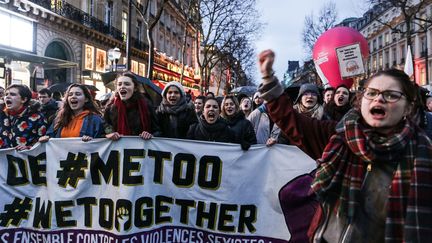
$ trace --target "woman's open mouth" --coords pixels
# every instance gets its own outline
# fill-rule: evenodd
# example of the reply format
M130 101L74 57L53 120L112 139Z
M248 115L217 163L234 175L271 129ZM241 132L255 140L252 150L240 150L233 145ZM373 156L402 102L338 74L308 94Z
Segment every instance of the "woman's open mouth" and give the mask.
M123 97L127 95L128 92L125 90L120 90L119 92L120 96L124 96Z
M374 119L381 119L385 118L386 114L386 112L384 108L383 107L375 106L370 109L370 113Z

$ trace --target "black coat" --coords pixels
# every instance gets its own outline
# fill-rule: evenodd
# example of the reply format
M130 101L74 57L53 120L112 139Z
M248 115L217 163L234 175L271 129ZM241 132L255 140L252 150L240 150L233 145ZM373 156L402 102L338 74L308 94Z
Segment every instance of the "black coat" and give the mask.
M198 119L195 112L193 105L190 103L185 104L185 109L181 110L180 112L174 113L167 112L167 110L163 109L163 104L160 105L156 111L156 116L160 129L161 133L160 137L177 138L184 139L187 135L188 130L192 124L198 123Z
M226 119L227 122L229 127L233 130L236 138L236 141L242 145L242 148L247 149L251 146L249 145L257 144L257 141L254 128L251 122L250 121L246 119L244 114L241 110L231 117Z
M198 123L193 124L190 128L187 134L187 139L207 141L221 142L234 143L236 142L234 132L223 119L219 118L214 124L210 124L206 122L203 118L200 118Z
M48 126L49 128L56 116L56 112L58 111L58 104L54 99L50 99L46 104L41 105L41 112L45 117L47 120Z
M329 120L340 121L343 117L351 108L350 102L343 106L338 106L333 102L335 101L332 101L324 107L324 114L322 120Z

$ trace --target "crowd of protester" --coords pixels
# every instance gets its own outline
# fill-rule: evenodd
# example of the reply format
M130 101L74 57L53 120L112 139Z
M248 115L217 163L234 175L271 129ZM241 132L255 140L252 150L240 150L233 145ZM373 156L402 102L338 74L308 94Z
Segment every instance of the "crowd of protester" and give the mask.
M51 138L62 138L79 137L85 142L97 138L107 138L115 141L124 136L138 136L144 139L159 137L200 140L240 144L243 150L248 150L250 146L257 143L256 133L251 122L245 118L252 112L252 100L244 97L241 107L236 96L226 96L223 100L216 97L210 92L205 96L199 96L192 100L191 94L186 92L179 82L169 82L162 91L162 100L160 104L154 104L145 94L144 90L132 73L126 72L117 76L115 80L115 90L108 100L98 102L85 85L75 83L70 85L60 99L54 97L52 92L46 88L39 90L37 99L32 99L33 95L29 87L22 85L11 85L5 89L0 87L0 105L3 107L0 112L0 120L2 118L0 148L14 148L18 150L29 149L38 142L47 142Z
M51 138L81 137L84 142L97 138L107 138L115 141L124 136L138 136L146 140L158 137L198 140L239 144L242 150L248 150L252 144L265 144L269 146L280 143L297 146L317 162L317 169L311 187L320 206L316 212L314 219L310 224L309 238L316 242L339 242L344 236L349 241L361 238L360 242L381 242L385 239L410 242L417 242L430 232L429 224L416 219L430 215L432 211L425 198L427 193L432 193L432 141L432 96L414 84L402 71L394 69L378 72L368 79L358 91L350 91L348 86L320 87L311 83L301 85L295 100L284 94L284 90L272 71L274 52L266 51L260 54L260 69L264 80L253 97L229 95L219 98L210 92L205 96L192 97L179 82L169 82L162 91L162 103L152 104L133 74L127 72L117 75L114 94L102 103L95 100L85 85L71 84L60 101L55 99L49 89L40 89L37 100L32 99L32 92L25 85L12 85L4 89L0 87L1 148L29 149L38 142L46 142ZM299 232L292 232L307 240L306 229Z

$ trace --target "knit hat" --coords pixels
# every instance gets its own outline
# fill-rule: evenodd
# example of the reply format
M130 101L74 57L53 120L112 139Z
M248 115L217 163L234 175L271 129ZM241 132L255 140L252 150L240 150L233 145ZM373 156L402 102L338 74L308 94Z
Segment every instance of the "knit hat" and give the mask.
M165 97L167 92L168 92L169 87L174 86L178 88L182 97L185 97L185 92L183 87L179 82L175 81L172 81L168 83L165 87L162 92L162 97L167 98Z
M315 95L319 96L319 92L317 86L314 84L310 83L306 83L301 86L297 97L294 103L296 104L297 103L300 101L302 95L307 92L311 92L317 94Z

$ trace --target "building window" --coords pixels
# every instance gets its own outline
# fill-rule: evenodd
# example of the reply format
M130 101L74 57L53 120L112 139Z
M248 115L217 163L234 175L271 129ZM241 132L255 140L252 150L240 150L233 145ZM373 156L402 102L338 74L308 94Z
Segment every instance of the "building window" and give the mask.
M383 55L381 54L379 54L379 69L382 69L383 67Z
M388 45L386 44L390 43L390 35L391 34L387 33L385 35L385 44Z
M139 42L142 42L142 22L141 20L137 20L136 31L136 37Z
M420 38L421 50L422 53L426 51L426 39L424 36Z
M105 6L105 22L108 26L112 26L113 7L113 2L111 1L107 1L107 2Z
M62 8L62 6L63 0L51 0L51 10L53 10L53 11L58 13L58 10L59 12Z
M124 37L124 41L126 41L126 37L128 33L128 28L127 30L128 22L128 13L125 11L123 11L122 14L122 33L124 34L123 39Z
M87 3L87 11L89 15L94 16L94 0L88 0Z
M386 50L384 53L384 62L385 64L384 66L387 70L390 66L389 62L390 53L389 55L389 50Z

